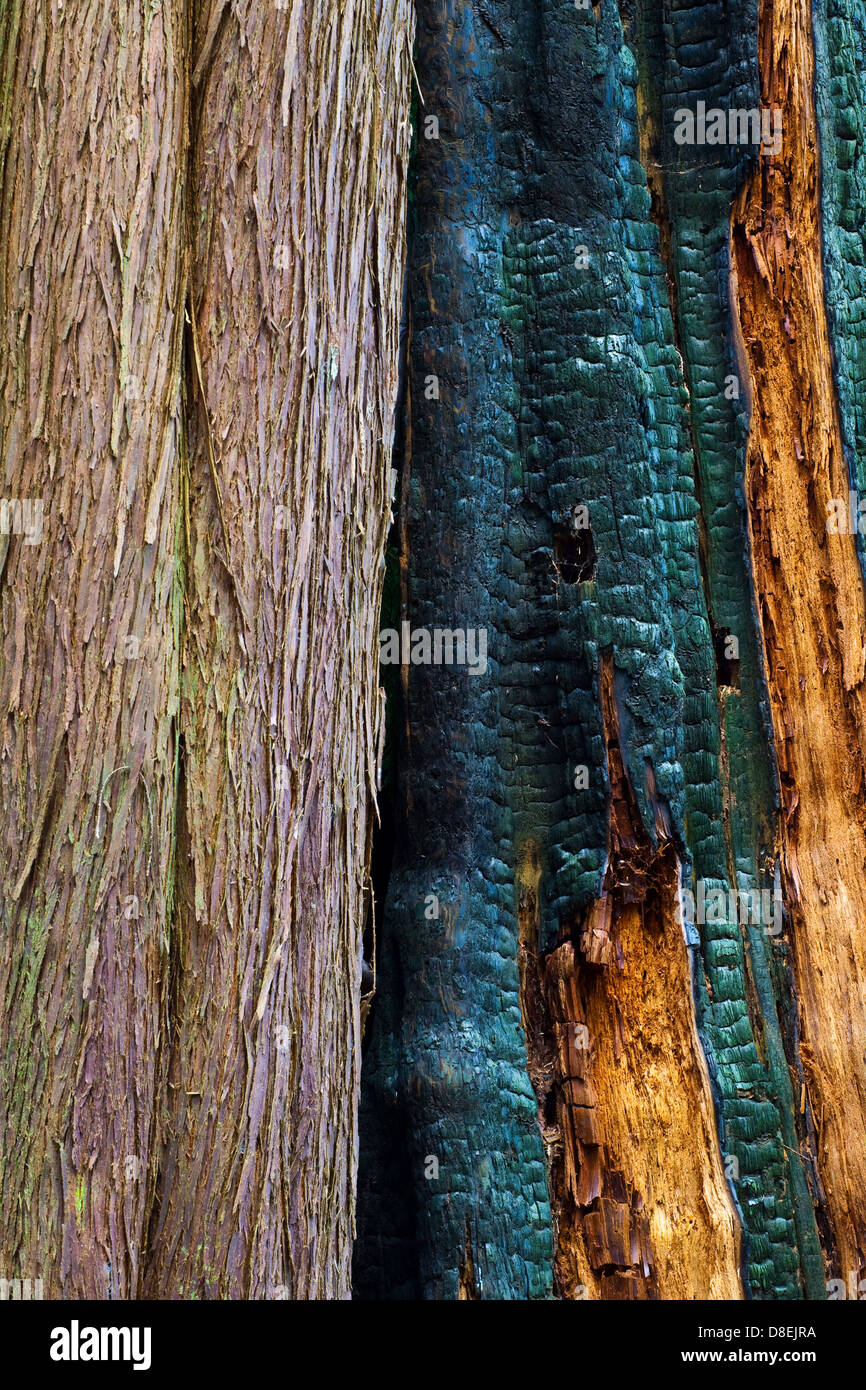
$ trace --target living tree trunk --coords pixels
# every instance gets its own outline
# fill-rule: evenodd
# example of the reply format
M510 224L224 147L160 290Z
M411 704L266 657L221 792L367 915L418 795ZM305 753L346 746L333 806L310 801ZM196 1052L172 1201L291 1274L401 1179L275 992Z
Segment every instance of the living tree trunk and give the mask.
M155 1132L171 946L181 597L175 564L180 538L181 365L185 268L182 179L186 142L183 5L68 4L64 8L15 0L0 9L1 104L0 182L0 453L3 469L0 805L2 809L2 949L0 1187L0 1274L42 1280L46 1296L129 1297L136 1290L158 1138Z
M288 5L14 1L0 7L2 91L2 269L3 649L0 655L3 975L0 1275L42 1280L47 1296L271 1297L348 1295L353 1224L362 955L381 705L375 671L403 269L404 172L409 142L410 13L402 0Z
M190 188L191 336L187 582L182 681L177 944L163 1158L151 1239L147 1288L162 1296L346 1297L353 1231L363 926L369 899L367 862L375 801L380 709L376 640L390 499L390 461L402 276L403 169L408 151L408 20L405 2L293 5L287 30L277 10L254 1L199 17L193 44Z

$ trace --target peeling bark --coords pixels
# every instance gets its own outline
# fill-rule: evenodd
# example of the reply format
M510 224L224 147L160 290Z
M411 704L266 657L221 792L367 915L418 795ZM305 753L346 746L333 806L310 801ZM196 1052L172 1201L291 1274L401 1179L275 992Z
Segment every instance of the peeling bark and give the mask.
M367 867L374 804L380 709L376 683L376 626L382 587L403 259L404 172L408 154L409 12L402 0L293 6L289 13L251 1L229 7L216 2L198 12L194 41L190 227L192 267L188 578L183 655L183 800L172 1045L157 1209L152 1226L147 1289L169 1297L346 1297L354 1218L362 935L369 898Z
M24 4L17 0L0 11L2 123L0 127L0 446L3 498L42 503L41 537L18 535L4 523L0 541L0 712L0 855L0 979L0 1275L42 1279L48 1297L130 1297L136 1290L150 1179L172 899L179 601L175 561L179 508L180 372L184 267L180 184L185 138L182 4L129 3L119 22L114 3Z
M2 277L0 446L3 458L0 808L2 812L2 1278L42 1278L46 1293L98 1297L346 1297L354 1215L362 951L381 714L376 669L402 282L412 12L403 0L316 5L67 3L0 8ZM45 503L42 538L15 534L37 499Z

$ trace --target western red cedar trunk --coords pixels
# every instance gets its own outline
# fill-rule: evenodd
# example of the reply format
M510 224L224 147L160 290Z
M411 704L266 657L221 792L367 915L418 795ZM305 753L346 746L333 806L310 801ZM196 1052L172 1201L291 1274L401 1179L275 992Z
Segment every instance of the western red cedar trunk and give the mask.
M183 251L180 180L185 139L182 4L70 0L62 7L16 0L0 7L0 412L3 512L0 539L0 931L0 1276L44 1279L45 1296L128 1297L136 1290L152 1154L158 1047L162 1031L171 897L177 706L176 570Z
M409 148L409 8L400 0L312 6L88 4L0 6L2 256L0 350L2 646L0 650L3 980L0 1277L43 1278L46 1294L102 1297L347 1295L354 1217L361 955L380 718L375 659L386 530L403 256L404 170Z
M174 1297L347 1297L353 1232L360 1047L360 973L379 730L376 643L386 533L403 259L404 168L407 160L410 35L406 0L350 0L277 6L248 2L197 7L192 62L192 154L189 177L191 263L188 566L182 670L182 787L172 1049L166 1108L166 1136L147 1285L150 1294Z

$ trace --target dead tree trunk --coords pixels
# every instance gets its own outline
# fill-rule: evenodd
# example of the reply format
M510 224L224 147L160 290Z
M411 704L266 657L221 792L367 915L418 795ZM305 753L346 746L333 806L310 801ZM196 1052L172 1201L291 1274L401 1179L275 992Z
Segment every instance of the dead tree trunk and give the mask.
M464 4L419 0L416 63L421 91L408 274L411 326L398 550L403 622L487 632L487 670L408 661L391 722L399 771L393 853L364 1073L356 1291L366 1297L821 1298L866 1289L863 1180L866 1068L863 1046L863 545L845 499L863 484L863 138L862 9L848 0L689 4L673 0Z

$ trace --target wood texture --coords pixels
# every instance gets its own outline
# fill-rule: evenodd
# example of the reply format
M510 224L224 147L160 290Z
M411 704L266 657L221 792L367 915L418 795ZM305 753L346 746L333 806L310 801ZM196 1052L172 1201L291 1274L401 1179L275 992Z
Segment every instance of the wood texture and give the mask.
M2 276L0 280L0 443L4 467L0 670L3 983L0 1274L43 1279L48 1293L100 1297L346 1297L354 1219L362 933L371 900L368 875L381 709L376 668L403 268L412 12L402 0L345 4L16 3L0 5ZM45 504L42 539L16 535L21 501Z
M866 289L866 33L860 0L597 0L416 0L399 0L0 0L0 1280L40 1281L49 1296L112 1298L813 1299L866 1273L865 604L866 539L828 524L866 484L866 363L859 309ZM377 669L381 623L484 633L484 669L424 662ZM677 142L678 113L699 103L724 110L779 109L782 147ZM780 895L773 922L740 916L736 894ZM686 895L722 895L722 915L682 922Z
M783 147L779 155L764 159L736 202L732 225L738 313L752 378L753 413L749 443L748 495L753 559L782 792L781 838L801 1025L801 1051L817 1133L817 1153L843 1277L866 1264L866 1055L866 944L859 926L864 916L866 700L866 606L856 535L827 526L836 515L831 499L840 499L847 519L850 479L843 445L824 302L810 5L804 0L775 0L761 9L760 49L763 101L782 111Z
M539 1099L539 1115L551 1160L551 1181L557 1236L557 1277L563 1297L599 1299L738 1299L743 1296L740 1275L740 1229L719 1150L712 1095L691 1001L691 965L680 912L680 864L663 825L655 848L643 828L623 761L613 689L613 663L609 656L602 667L601 686L611 799L609 856L601 896L587 914L578 950L569 938L540 961L537 955L539 856L532 852L519 862L523 1003L530 1070Z

